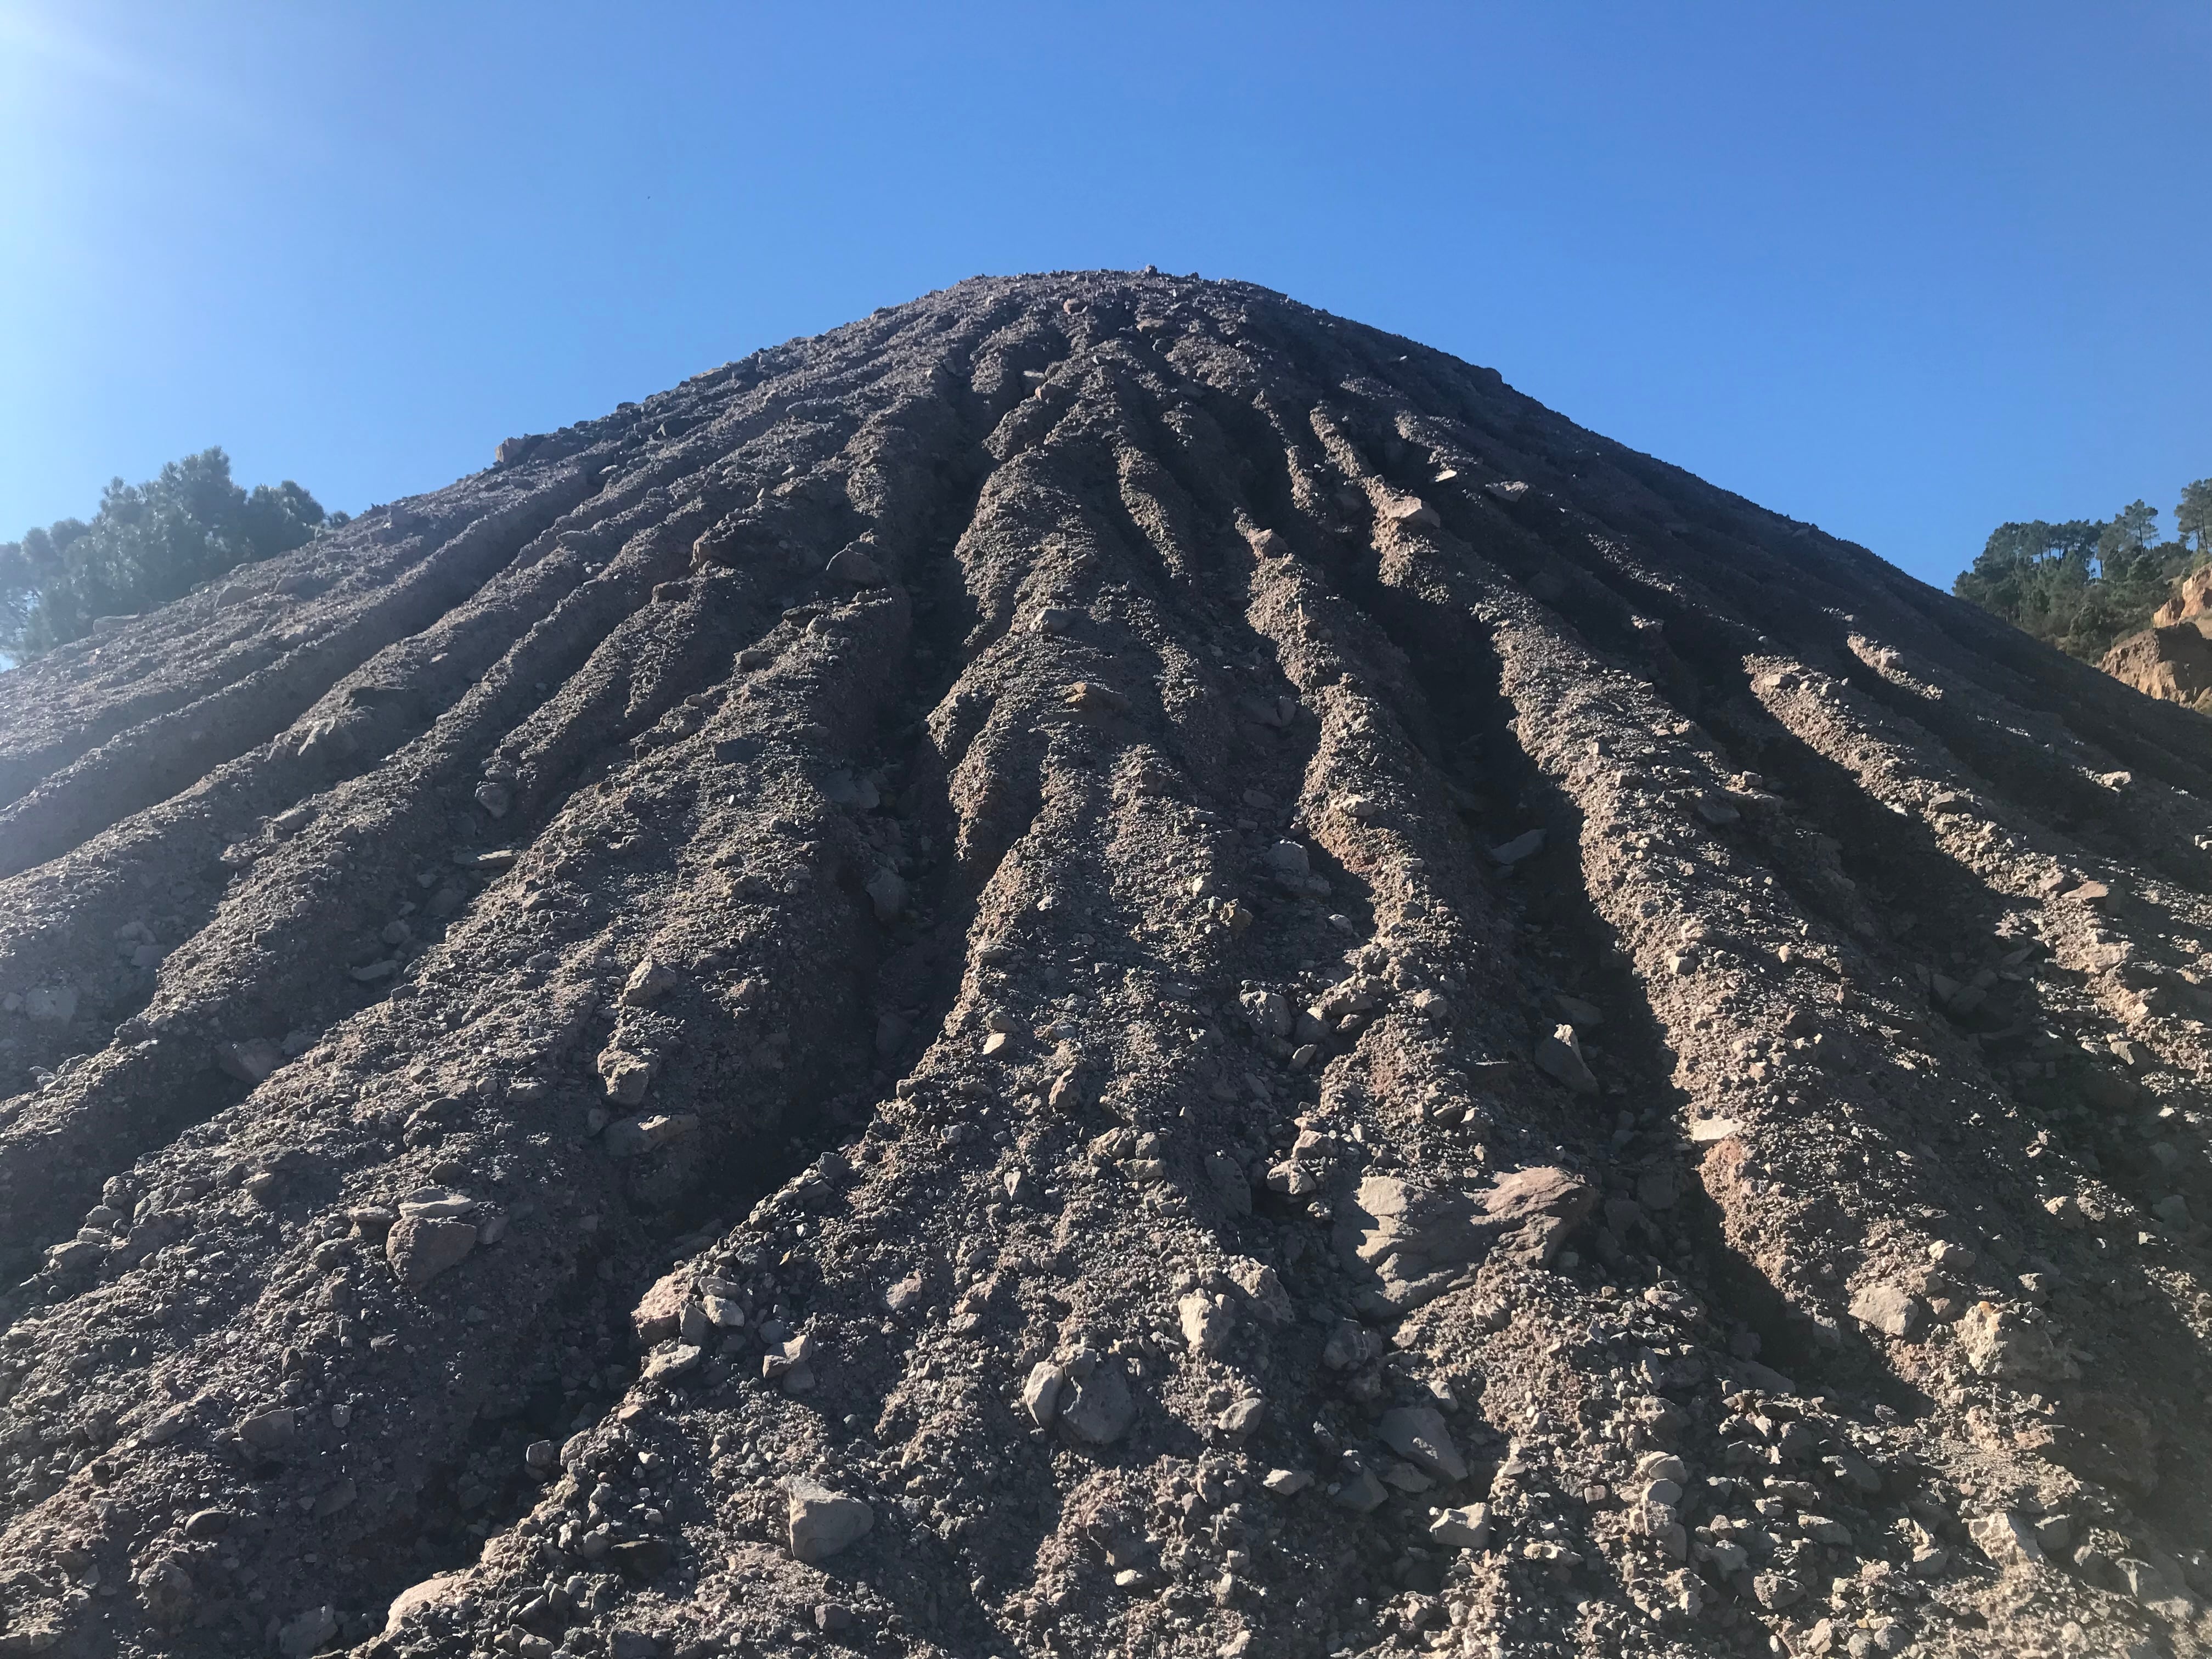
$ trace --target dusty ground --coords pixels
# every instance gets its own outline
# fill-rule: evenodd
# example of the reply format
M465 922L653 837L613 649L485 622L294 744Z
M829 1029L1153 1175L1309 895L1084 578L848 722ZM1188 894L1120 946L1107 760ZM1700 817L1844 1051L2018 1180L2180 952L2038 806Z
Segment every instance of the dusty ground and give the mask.
M1142 273L979 281L720 368L594 423L501 445L501 463L0 680L0 1651L67 1655L1119 1655L2200 1654L2209 1650L2205 1079L2212 1066L2212 723L2134 694L1837 541L1576 428L1467 364L1248 288Z

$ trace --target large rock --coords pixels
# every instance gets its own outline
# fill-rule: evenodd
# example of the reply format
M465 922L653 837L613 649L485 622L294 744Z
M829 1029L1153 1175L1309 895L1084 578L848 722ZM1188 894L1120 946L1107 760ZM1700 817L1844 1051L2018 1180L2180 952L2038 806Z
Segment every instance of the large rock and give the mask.
M385 1633L395 1635L412 1615L459 1599L465 1592L468 1582L467 1574L457 1571L424 1580L399 1593L389 1605Z
M280 1627L276 1637L276 1650L287 1659L301 1659L321 1650L337 1635L339 1626L333 1608L325 1604L302 1612Z
M1475 1267L1496 1248L1533 1265L1547 1265L1567 1234L1590 1214L1599 1197L1595 1188L1562 1169L1539 1166L1513 1172L1474 1194L1433 1190L1389 1175L1364 1177L1352 1200L1343 1206L1334 1229L1334 1243L1346 1261L1371 1277L1362 1306L1375 1314L1402 1313L1472 1281Z
M642 1157L696 1131L701 1121L696 1114L677 1113L649 1115L620 1120L608 1125L603 1137L609 1155L618 1159Z
M1386 1413L1378 1425L1379 1437L1390 1448L1412 1462L1446 1481L1464 1480L1469 1471L1439 1412L1431 1407L1401 1407Z
M1102 1359L1079 1380L1072 1376L1060 1395L1059 1421L1076 1438L1098 1446L1118 1439L1130 1426L1135 1413L1134 1401L1118 1365Z
M648 1289L634 1309L631 1320L635 1338L642 1346L650 1347L678 1334L684 1310L691 1296L693 1276L690 1267L678 1268L661 1277Z
M1968 1310L1957 1327L1959 1346L1963 1356L1977 1373L2011 1380L2063 1379L2079 1376L2078 1367L2067 1357L2044 1324L2031 1321L2018 1312L1980 1301Z
M418 1292L441 1273L457 1265L471 1253L478 1240L478 1229L473 1224L453 1219L405 1215L392 1225L386 1237L386 1256L404 1287Z
M803 1562L814 1563L835 1555L866 1535L873 1526L872 1509L863 1500L842 1494L809 1479L797 1477L787 1483L788 1540L792 1556Z
M1864 1325L1889 1336L1904 1339L1915 1337L1923 1324L1928 1310L1917 1297L1899 1284L1885 1282L1863 1287L1855 1297L1849 1308L1851 1316Z

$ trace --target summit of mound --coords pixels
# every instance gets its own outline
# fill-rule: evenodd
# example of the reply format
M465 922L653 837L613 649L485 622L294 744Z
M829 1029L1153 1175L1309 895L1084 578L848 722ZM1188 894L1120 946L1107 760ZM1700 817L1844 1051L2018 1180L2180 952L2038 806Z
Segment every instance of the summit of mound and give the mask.
M500 444L498 463L0 678L0 1651L82 1656L1173 1655L2124 1654L2207 1650L2205 1083L2212 1073L2212 732L1842 543L1571 425L1479 368L1255 289L1145 273L978 280L712 371L597 422Z

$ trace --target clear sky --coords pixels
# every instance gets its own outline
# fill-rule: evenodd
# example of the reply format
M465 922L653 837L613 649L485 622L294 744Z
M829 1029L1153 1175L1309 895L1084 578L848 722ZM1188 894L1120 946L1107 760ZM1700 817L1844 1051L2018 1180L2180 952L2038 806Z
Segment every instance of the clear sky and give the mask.
M597 415L706 367L981 272L1144 265L1248 279L1465 356L1579 422L1947 582L2001 520L2107 515L2139 495L2169 515L2180 485L2212 471L2212 8L2190 3L155 3L0 0L0 535L94 507L102 482L221 442L246 484L291 477L344 509L436 486L488 463L499 438Z

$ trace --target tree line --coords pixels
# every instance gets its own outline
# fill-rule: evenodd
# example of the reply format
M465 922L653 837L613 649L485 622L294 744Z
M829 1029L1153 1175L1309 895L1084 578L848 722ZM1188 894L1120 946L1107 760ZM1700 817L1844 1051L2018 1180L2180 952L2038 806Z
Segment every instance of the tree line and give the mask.
M1955 578L1953 592L2077 658L2094 662L2121 636L2150 626L2152 615L2169 598L2175 580L2212 561L2212 477L2187 484L2174 513L2175 535L2160 540L2157 511L2140 498L2108 520L2007 522L1994 530L1971 568Z
M19 542L0 543L0 656L25 659L87 635L100 617L133 614L173 599L234 568L296 549L323 529L347 522L347 514L326 513L312 495L291 480L246 490L232 479L229 457L219 446L165 465L157 477L131 486L117 477L104 489L99 508L89 520L71 518L27 532Z

